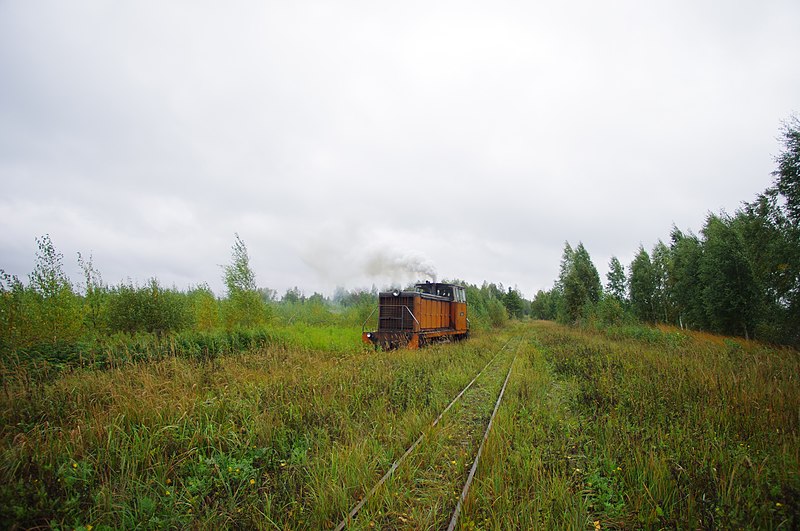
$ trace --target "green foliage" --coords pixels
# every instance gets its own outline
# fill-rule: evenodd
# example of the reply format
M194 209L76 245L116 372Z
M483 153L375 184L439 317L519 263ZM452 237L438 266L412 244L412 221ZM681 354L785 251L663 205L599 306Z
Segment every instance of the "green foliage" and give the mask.
M573 252L571 246L566 242L561 265L561 274L558 284L561 288L563 305L561 315L561 319L566 322L576 322L586 315L586 310L599 301L602 290L598 273L592 262L588 252L581 242Z
M652 250L652 265L655 284L653 299L654 316L656 320L665 323L670 323L674 321L675 310L673 301L672 278L673 259L669 249L660 239Z
M23 344L22 338L25 334L25 330L27 322L25 313L25 287L17 277L0 270L0 326L2 327L0 337L0 351L7 351Z
M701 329L707 327L707 321L702 294L703 286L700 276L700 269L703 253L702 242L693 234L685 235L674 226L671 237L672 268L670 281L672 285L673 298L677 307L679 324L691 328Z
M614 296L607 295L602 297L600 301L596 304L591 306L586 312L589 316L589 320L603 326L619 325L628 320L628 313L626 312L622 302Z
M84 260L80 252L78 254L78 263L84 275L85 287L85 291L83 299L84 323L87 330L91 333L97 334L105 332L107 324L105 320L106 307L108 300L108 289L103 283L100 273L94 268L91 254L87 260Z
M234 292L226 299L222 302L222 313L226 329L230 330L238 327L247 328L260 326L268 322L271 317L271 312L270 308L264 301L257 291L252 290L250 291L238 291Z
M191 317L189 299L183 294L174 289L166 289L160 286L159 282L154 277L144 286L135 286L131 284L121 284L111 289L111 293L108 302L108 323L110 330L132 334L143 332L155 333L159 335L183 329L190 324Z
M650 257L646 250L641 246L630 267L629 287L631 306L635 316L645 322L655 322L656 316L654 302L657 280Z
M783 344L800 345L800 203L800 119L793 117L784 124L782 132L783 150L776 159L778 167L773 173L775 183L731 217L725 214L708 216L700 238L672 227L670 247L659 240L649 255L641 245L632 263L627 281L631 310L636 318L647 323L662 323L758 338ZM575 323L588 315L595 321L599 315L607 315L610 307L597 312L597 300L585 296L582 283L571 277L579 252L566 243L554 292L559 295L559 320ZM625 274L617 258L611 258L606 291L627 307L624 297ZM548 308L555 297L541 291L532 305L535 315L549 316Z
M510 317L515 318L522 318L524 311L524 301L517 290L509 287L507 293L503 296L502 301Z
M203 332L212 331L220 326L220 313L219 302L216 298L211 290L205 283L187 292L189 303L191 307L193 326L196 330Z
M727 334L741 334L748 336L753 327L758 295L751 266L745 254L745 247L740 235L734 229L730 221L713 215L709 216L703 229L705 240L703 257L700 268L700 278L703 284L703 300L711 330Z
M226 329L230 330L240 327L247 328L260 326L268 322L271 317L271 311L263 296L256 288L255 275L250 266L247 248L237 233L232 250L231 263L224 268L223 279L227 288L228 296L222 306L223 319Z
M82 310L80 302L63 270L63 255L56 250L49 236L46 235L36 240L38 248L35 267L30 276L29 288L33 296L29 299L35 308L31 315L37 319L35 327L39 334L35 334L36 340L54 343L74 340L81 334L82 318Z
M797 116L793 116L783 124L782 134L783 150L776 158L779 167L772 174L776 177L775 190L786 200L786 216L796 228L800 223L800 120Z
M237 292L256 291L255 275L250 266L249 257L245 243L241 239L238 234L235 234L235 241L232 247L232 252L231 263L224 267L224 272L223 279L229 296Z
M561 304L561 293L555 288L547 291L539 290L531 303L531 315L534 319L551 320L557 320L559 308Z
M524 300L516 289L510 288L506 291L501 284L490 283L484 282L480 287L457 279L452 281L452 283L464 286L466 291L469 320L472 328L477 329L497 328L505 326L511 317L520 318L526 313L527 301Z
M741 235L759 292L760 303L756 326L757 335L772 341L800 345L800 329L797 325L800 320L800 225L788 209L789 201L776 186L769 189L739 211L733 221L736 229Z
M609 270L606 275L607 279L606 289L606 293L613 297L621 303L626 302L627 283L624 268L619 260L616 256L612 256L609 263Z
M509 318L508 312L505 305L497 298L490 298L486 303L486 316L490 325L491 326L497 328L505 326Z

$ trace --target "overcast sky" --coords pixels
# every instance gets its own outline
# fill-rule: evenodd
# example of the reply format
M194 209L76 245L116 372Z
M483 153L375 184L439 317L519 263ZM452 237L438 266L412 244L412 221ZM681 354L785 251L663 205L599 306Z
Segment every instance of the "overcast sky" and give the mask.
M698 232L708 211L733 210L771 184L781 122L800 109L800 1L637 1L401 2L349 1L120 2L4 0L0 10L0 268L26 279L35 264L36 237L49 233L76 284L79 278L76 254L91 255L106 282L159 280L182 289L205 282L222 295L221 265L229 262L235 232L246 242L258 285L283 291L296 284L308 294L414 280L431 268L441 277L517 285L526 297L553 286L565 240L586 245L603 279L612 254L628 265L640 243L650 250L659 238L667 240L672 224Z

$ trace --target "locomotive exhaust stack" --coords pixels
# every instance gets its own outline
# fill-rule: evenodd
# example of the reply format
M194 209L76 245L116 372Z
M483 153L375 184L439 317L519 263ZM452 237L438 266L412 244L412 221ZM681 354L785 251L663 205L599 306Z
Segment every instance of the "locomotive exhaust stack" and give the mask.
M466 291L464 287L453 284L424 282L416 284L414 291L405 291L397 290L379 293L378 318L378 329L373 332L364 331L365 322L362 328L362 341L387 349L405 347L414 349L433 341L465 339L469 333L469 322L467 316Z

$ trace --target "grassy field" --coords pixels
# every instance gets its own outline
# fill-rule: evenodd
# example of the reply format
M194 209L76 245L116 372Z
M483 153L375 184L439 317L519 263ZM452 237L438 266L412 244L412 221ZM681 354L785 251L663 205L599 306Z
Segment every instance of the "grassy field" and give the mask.
M72 368L40 380L21 365L4 367L4 387L0 403L0 526L6 528L191 528L332 529L422 432L427 437L355 519L351 528L437 529L446 526L508 367L513 363L512 375L461 520L462 529L555 528L797 528L800 524L800 357L796 351L700 334L636 327L592 331L568 328L545 322L527 322L480 334L466 342L436 346L418 351L376 352L361 345L355 330L331 327L283 330L280 342L207 359L167 356L159 359L110 364L111 368ZM434 429L430 425L442 409L497 354L484 375Z

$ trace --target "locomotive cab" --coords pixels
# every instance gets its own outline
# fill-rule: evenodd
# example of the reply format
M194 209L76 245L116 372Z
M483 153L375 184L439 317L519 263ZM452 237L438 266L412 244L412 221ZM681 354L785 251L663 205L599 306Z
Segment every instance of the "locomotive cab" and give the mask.
M383 292L379 293L378 318L378 329L373 332L364 331L366 323L362 327L362 337L364 342L389 349L401 347L416 348L432 341L459 340L469 336L469 322L467 316L466 291L464 287L455 284L426 282L416 284L413 291L401 291Z

